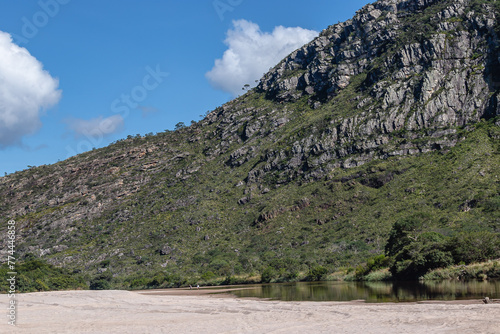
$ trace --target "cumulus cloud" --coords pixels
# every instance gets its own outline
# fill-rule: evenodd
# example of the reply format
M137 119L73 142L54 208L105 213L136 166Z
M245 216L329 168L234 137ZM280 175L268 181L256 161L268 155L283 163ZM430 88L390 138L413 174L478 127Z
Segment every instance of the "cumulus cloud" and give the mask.
M84 137L87 138L93 138L98 140L122 130L124 125L124 120L122 116L118 115L114 115L106 118L104 118L101 116L88 120L75 118L67 119L66 122L68 127L73 133L76 139Z
M61 97L61 92L58 88L58 80L53 78L47 71L43 70L43 65L25 49L13 43L11 35L0 30L0 149L15 145L21 145L23 136L35 133L41 127L40 115L47 109L57 104Z
M290 53L300 47L309 42L318 35L318 32L297 27L293 28L289 28L281 26L275 27L272 33L262 32L257 24L244 20L233 21L233 28L227 32L227 37L224 43L229 47L224 53L222 59L217 59L212 70L206 73L206 77L214 87L229 92L234 96L240 95L245 84L255 87L255 80L260 79L267 71Z

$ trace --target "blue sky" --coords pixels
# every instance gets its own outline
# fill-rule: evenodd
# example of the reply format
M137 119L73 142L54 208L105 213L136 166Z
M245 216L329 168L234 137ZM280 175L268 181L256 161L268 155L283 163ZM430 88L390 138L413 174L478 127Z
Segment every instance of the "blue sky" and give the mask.
M94 147L98 148L129 135L153 133L171 129L179 122L187 124L231 99L240 92L244 83L252 84L283 57L312 38L329 25L351 18L367 1L313 0L309 2L290 0L208 0L204 1L134 0L64 0L16 1L0 0L0 176L34 166L53 163Z

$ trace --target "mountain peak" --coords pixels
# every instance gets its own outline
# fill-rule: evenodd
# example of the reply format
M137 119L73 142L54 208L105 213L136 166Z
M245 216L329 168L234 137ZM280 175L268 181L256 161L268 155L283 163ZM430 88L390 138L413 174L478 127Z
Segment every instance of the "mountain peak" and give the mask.
M486 72L476 74L489 76L485 85L497 85L499 81L494 70L498 64L498 36L494 31L498 24L493 2L489 1L421 1L417 0L403 1L384 0L368 5L357 12L353 19L331 26L323 31L317 39L292 53L262 78L258 88L269 98L281 101L293 101L305 96L309 97L309 103L316 106L330 99L348 86L352 78L365 72L369 77L364 85L387 84L388 77L392 74L391 80L403 81L418 76L430 75L432 80L437 75L444 79L452 69L473 67L484 59L474 62L469 61L474 53L489 57L490 66L485 68ZM418 90L413 97L418 101L422 95L426 104L428 98L427 93ZM433 65L444 67L437 71L426 71ZM430 93L434 88L426 85L425 90ZM433 86L442 86L443 81L435 82ZM479 40L487 41L487 45L480 45ZM395 94L390 91L385 91L388 95ZM373 90L367 93L376 94Z
M283 265L307 271L310 266L320 264L330 267L355 265L375 253L382 253L391 225L403 218L424 217L429 231L444 231L449 234L472 230L498 232L498 198L500 87L499 2L482 0L416 0L406 1L384 0L365 6L350 20L327 27L315 40L290 54L263 77L257 87L209 113L206 118L185 128L144 137L132 137L50 166L35 167L0 179L0 209L18 223L18 250L22 257L32 253L55 264L86 272L87 276L110 271L124 288L133 286L134 272L198 277L240 275ZM7 249L3 238L0 249Z

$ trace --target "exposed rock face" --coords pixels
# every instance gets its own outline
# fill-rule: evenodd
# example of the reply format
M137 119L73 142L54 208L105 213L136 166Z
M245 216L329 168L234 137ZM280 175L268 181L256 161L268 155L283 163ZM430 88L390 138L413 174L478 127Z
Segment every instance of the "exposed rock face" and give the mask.
M423 1L411 0L407 1L383 0L360 9L352 20L332 26L322 32L318 38L294 52L263 77L257 89L271 99L282 102L296 102L306 98L313 108L329 108L336 97L347 98L340 95L351 85L356 91L350 96L352 109L349 115L337 115L321 133L294 142L291 152L271 152L265 158L267 165L250 173L248 179L253 182L258 175L273 169L289 170L292 175L297 169L310 170L329 162L329 168L357 166L375 158L419 153L453 146L457 143L456 129L500 114L499 98L500 78L498 22L495 11L486 5L471 6L474 1ZM415 143L420 138L427 138L416 145L410 142L395 144L393 138L400 133ZM310 176L317 177L324 173L317 170Z
M137 254L161 257L161 267L170 266L183 256L185 234L203 252L210 249L209 244L228 244L224 241L226 227L238 224L238 233L245 234L252 228L265 228L270 221L286 214L290 220L300 220L299 212L307 208L314 194L307 194L296 204L285 203L277 189L327 179L349 186L355 179L332 180L335 169L357 167L369 161L449 149L457 144L474 123L500 115L500 77L499 4L493 1L467 0L381 0L359 10L353 19L328 27L315 40L294 52L263 77L255 89L209 113L206 118L190 127L149 137L129 138L104 148L86 153L51 166L43 166L0 178L0 211L18 221L19 253L33 253L56 263L89 268L107 258L130 259L124 264L151 263L135 258ZM317 227L336 223L356 207L339 199L318 209L326 216L312 219ZM375 176L356 175L360 184L377 189L394 179L399 173L382 171ZM308 240L295 241L289 244L308 245ZM0 249L5 249L5 238L0 241ZM417 191L409 185L408 195ZM468 201L464 209L474 210ZM498 140L500 131L490 135ZM276 203L267 208L269 198Z
M451 1L391 1L385 0L366 6L351 20L329 27L314 41L291 54L261 79L259 89L275 99L287 101L310 95L312 101L323 101L334 96L342 89L347 87L352 77L368 71L369 75L365 84L369 86L369 96L383 100L385 108L405 102L405 106L419 102L425 104L436 97L439 101L424 109L430 113L435 113L436 108L444 106L454 109L466 109L471 107L464 95L466 91L476 93L498 85L498 75L494 70L498 65L497 37L494 31L497 21L494 11L486 11L479 14L471 11L467 0ZM440 88L446 88L445 84L457 90L452 96L434 94ZM422 12L429 15L426 22L412 23L413 14ZM464 80L471 80L480 86L472 88L465 85ZM418 83L417 89L407 93L405 89ZM489 64L488 68L478 68L486 59ZM454 122L467 122L464 117Z

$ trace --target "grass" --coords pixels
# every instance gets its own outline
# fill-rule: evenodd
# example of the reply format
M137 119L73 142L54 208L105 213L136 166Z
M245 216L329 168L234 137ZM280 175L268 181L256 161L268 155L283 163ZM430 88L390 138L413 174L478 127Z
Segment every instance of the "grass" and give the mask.
M182 182L171 185L167 183L173 172L167 171L151 175L151 182L156 186L138 191L111 206L100 216L75 222L73 229L61 233L43 221L53 220L78 205L78 201L65 204L64 209L43 208L43 212L16 218L20 225L27 223L21 250L37 244L46 249L55 243L69 247L62 251L54 251L44 257L55 262L71 257L66 266L71 270L85 268L84 274L87 281L98 275L103 260L110 260L106 270L116 275L110 284L125 287L139 271L143 277L153 277L160 272L166 276L165 286L175 286L180 282L175 275L192 282L198 281L204 273L211 271L218 277L214 284L228 277L238 277L261 272L269 265L275 265L278 273L283 267L276 260L291 264L297 272L307 272L312 266L323 265L331 274L341 267L356 267L375 254L382 253L390 229L395 221L418 212L424 212L432 217L432 228L445 234L471 230L499 231L499 211L495 209L495 199L500 192L497 172L500 168L498 141L490 136L496 128L490 123L478 124L474 131L460 134L466 139L447 152L435 152L409 157L399 157L373 161L363 166L350 169L334 169L324 180L316 182L289 182L276 188L269 184L270 193L253 192L251 202L238 206L237 199L244 196L244 189L235 186L240 180L244 180L252 166L243 165L237 170L230 171L216 160L205 165L204 172ZM465 213L461 207L473 200L475 205ZM161 255L159 250L166 245L172 250L166 255ZM269 219L258 221L264 213L269 215Z
M442 268L432 270L420 278L420 280L426 281L455 280L453 279L470 280L474 279L479 280L496 279L500 279L500 259L466 265L458 265ZM392 281L393 278L388 268L384 268L373 271L361 277L357 277L351 267L351 270L345 269L329 274L325 279L329 281L364 281L368 282L375 281Z
M234 281L253 282L267 269L275 281L305 279L312 268L324 267L327 271L326 279L356 279L353 270L375 255L383 253L389 232L396 221L419 213L431 217L429 229L447 236L469 231L500 233L500 213L498 209L500 157L498 126L491 120L452 129L457 132L445 137L458 142L457 146L409 156L391 156L402 144L415 149L428 147L443 138L429 138L429 129L413 132L403 130L386 135L389 142L373 149L373 160L354 168L340 168L343 160L364 154L355 148L367 139L380 140L384 135L374 132L369 139L354 134L345 142L337 138L329 154L340 156L318 164L314 152L304 152L298 167L289 167L298 147L313 138L318 145L330 139L345 118L359 116L361 124L373 120L379 101L358 109L358 102L368 96L366 73L351 77L349 85L317 109L311 108L307 96L292 103L279 103L254 90L210 113L207 118L181 130L164 132L154 135L129 137L105 148L90 151L54 165L37 167L10 175L0 182L1 210L13 215L19 227L18 251L20 256L33 252L47 251L42 259L74 271L89 285L92 281L95 287L137 288L178 286L198 282L208 285ZM450 0L426 8L421 16L402 23L415 24L424 17L423 36L432 32L433 16ZM249 148L240 167L230 167L231 154L240 148ZM388 279L387 271L371 271L364 280ZM400 44L420 33L411 29L397 38ZM379 65L392 55L389 51L378 57ZM243 134L250 125L257 130L247 138ZM289 121L280 127L273 124L281 117ZM249 200L245 204L238 201L245 197ZM388 76L392 69L384 69Z
M491 260L487 262L477 263L472 264L468 265L459 265L446 268L438 269L432 271L428 273L421 278L424 280L436 280L459 279L463 280L476 279L484 280L489 279L496 279L500 278L500 258L495 260Z

